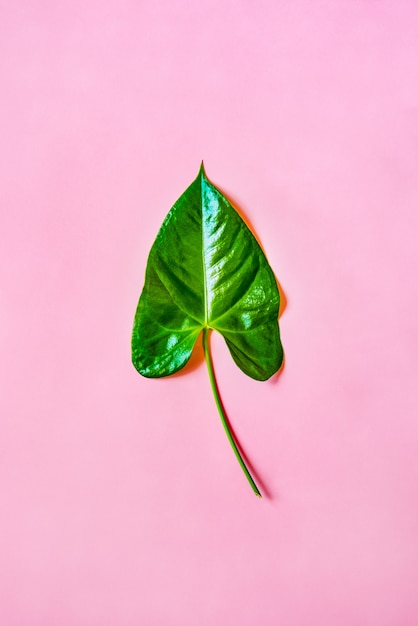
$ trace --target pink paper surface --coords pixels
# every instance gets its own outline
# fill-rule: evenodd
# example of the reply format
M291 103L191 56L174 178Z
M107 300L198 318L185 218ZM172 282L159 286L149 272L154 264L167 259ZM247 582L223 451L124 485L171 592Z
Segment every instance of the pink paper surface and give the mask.
M0 29L0 625L5 626L342 626L415 626L418 622L418 401L417 397L418 9L415 1L263 1L139 2L115 0L58 2L1 2ZM140 378L130 363L130 331L150 247L168 210L196 175L202 158L209 178L233 200L257 233L287 298L280 325L287 360L282 374L263 384L247 378L236 368L221 337L212 337L215 367L225 408L265 495L262 501L254 497L228 445L214 403L201 353L184 374L164 381Z

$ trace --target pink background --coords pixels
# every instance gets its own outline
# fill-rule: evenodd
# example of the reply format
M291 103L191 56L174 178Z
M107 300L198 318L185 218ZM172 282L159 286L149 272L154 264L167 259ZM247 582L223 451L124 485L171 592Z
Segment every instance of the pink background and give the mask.
M0 345L0 623L4 626L306 626L410 626L418 624L418 401L417 396L418 8L414 1L158 1L99 0L51 2L1 2L0 37ZM130 331L150 246L167 211L196 175L203 157L209 177L237 203L258 235L288 300L280 322L287 361L283 374L264 384L250 380L236 368L220 336L213 337L214 362L224 403L267 497L255 499L228 445L217 414L201 354L185 374L164 380L141 379L130 364Z

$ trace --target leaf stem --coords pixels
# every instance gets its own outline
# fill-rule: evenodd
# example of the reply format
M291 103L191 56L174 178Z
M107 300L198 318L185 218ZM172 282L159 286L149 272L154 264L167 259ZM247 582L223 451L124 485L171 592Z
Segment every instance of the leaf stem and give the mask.
M214 372L210 350L209 341L209 328L203 328L203 346L212 390L221 420L228 439L236 457L247 479L256 495L261 498L261 494L248 469L240 453L229 426L222 404L219 394Z

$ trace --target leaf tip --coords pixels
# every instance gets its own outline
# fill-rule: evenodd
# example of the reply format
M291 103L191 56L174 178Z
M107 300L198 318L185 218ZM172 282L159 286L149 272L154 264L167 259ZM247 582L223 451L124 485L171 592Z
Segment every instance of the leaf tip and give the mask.
M204 176L206 179L206 174L204 166L204 162L202 159L200 168L199 173L199 175Z

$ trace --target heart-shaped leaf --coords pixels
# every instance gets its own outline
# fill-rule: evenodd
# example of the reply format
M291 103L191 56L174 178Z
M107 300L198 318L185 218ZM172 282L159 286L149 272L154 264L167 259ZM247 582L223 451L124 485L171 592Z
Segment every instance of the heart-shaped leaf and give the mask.
M257 380L266 380L280 369L283 357L278 325L279 293L274 275L259 244L244 222L226 198L207 178L202 164L198 176L173 206L164 221L150 252L144 286L136 311L132 339L132 358L135 368L143 375L149 377L165 377L183 368L189 359L200 332L204 330L204 346L215 394L217 396L208 344L208 328L223 334L234 361L245 374ZM219 402L218 406L228 435L229 430Z

